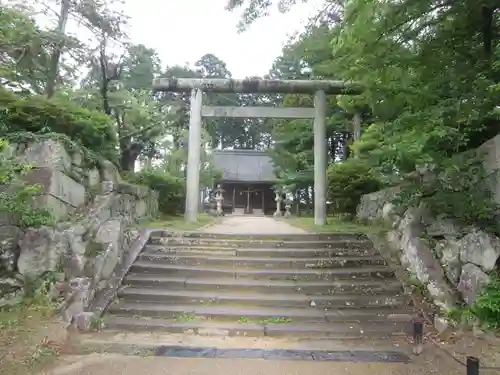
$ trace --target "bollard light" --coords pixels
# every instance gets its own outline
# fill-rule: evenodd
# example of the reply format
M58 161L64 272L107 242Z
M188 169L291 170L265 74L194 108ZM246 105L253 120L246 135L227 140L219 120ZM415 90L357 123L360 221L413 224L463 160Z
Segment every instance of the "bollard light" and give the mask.
M466 374L469 375L479 375L479 359L476 357L468 356L466 359Z

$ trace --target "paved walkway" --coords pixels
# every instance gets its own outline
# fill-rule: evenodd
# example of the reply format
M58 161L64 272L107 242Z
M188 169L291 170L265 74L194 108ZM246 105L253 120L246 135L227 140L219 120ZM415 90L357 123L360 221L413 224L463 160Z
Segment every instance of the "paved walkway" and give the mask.
M96 354L83 357L69 357L65 359L66 364L55 370L43 373L47 375L311 375L315 374L330 375L458 375L465 374L465 369L459 367L446 358L433 355L429 352L429 356L418 357L414 363L353 363L331 362L297 361L274 361L258 359L216 359L149 357L128 356L109 354ZM485 375L493 373L485 371L480 373Z
M254 216L247 215L243 216L229 216L223 217L221 222L203 229L202 231L207 233L232 234L304 234L308 232L293 226L287 223L283 220L277 220L271 217L261 216Z

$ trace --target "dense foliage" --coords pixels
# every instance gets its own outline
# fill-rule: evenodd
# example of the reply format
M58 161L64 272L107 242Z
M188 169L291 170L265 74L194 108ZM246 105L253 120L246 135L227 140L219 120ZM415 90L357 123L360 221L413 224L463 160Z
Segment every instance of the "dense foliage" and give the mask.
M452 195L449 187L434 186L432 203L446 206L445 213L450 216L462 217L469 221L485 214L483 204L467 204L467 211L450 200L463 201L477 185L477 167L466 166L457 159L449 160L452 155L475 148L498 133L500 88L499 3L489 0L480 2L461 0L454 2L411 0L380 2L365 0L336 1L326 0L325 6L307 28L286 46L270 72L272 78L325 78L359 81L367 90L360 96L331 98L327 135L331 163L338 163L355 154L387 183L398 184L410 173L421 167L439 171L440 176L451 176L457 168L470 177L455 182ZM273 155L284 183L293 188L309 191L312 183L312 126L309 121L296 120L291 122L279 121L273 128L273 138L277 143ZM242 26L268 13L274 5L286 12L296 1L280 0L263 2L256 0L229 0L228 9L243 8ZM281 105L308 106L311 99L295 95L287 95L279 101ZM428 187L421 185L419 191L412 190L411 201L401 202L405 206L415 203L415 199L429 199ZM357 112L362 120L362 137L357 137L353 120Z
M17 225L24 228L31 227L36 227L50 223L53 219L50 211L46 209L35 209L34 200L39 193L41 187L34 185L28 185L21 179L32 167L27 164L21 164L16 160L10 156L9 144L6 140L0 139L0 186L2 186L0 193L0 213L10 213L8 218L10 224ZM0 254L2 249L0 246Z
M40 95L34 95L26 97L21 97L11 91L0 89L0 122L1 126L0 133L4 136L22 132L41 133L59 133L64 134L90 150L113 159L117 145L117 141L113 123L110 118L100 112L80 107L68 101L47 98Z
M327 198L331 202L334 213L355 215L357 207L361 199L362 195L378 191L382 186L382 184L366 163L358 159L351 159L342 163L334 163L329 166L327 173L327 177L329 182L327 194Z
M59 9L52 9L52 3L44 0L33 0L29 5L14 0L0 6L0 136L15 142L34 141L42 137L58 137L80 146L94 157L103 157L117 164L130 181L140 181L160 191L162 212L169 214L179 213L184 203L184 182L187 157L187 138L189 95L178 93L152 93L151 84L154 77L232 77L223 60L209 53L205 54L192 66L171 66L165 68L154 50L143 45L131 43L125 31L128 18L121 10L120 1L78 1L61 0ZM270 137L258 127L248 126L253 123L260 124L259 120L231 119L215 119L207 121L203 136L204 145L216 147L233 146L247 148L262 147L262 139ZM246 96L209 94L205 102L215 105L243 104L253 99ZM202 154L201 181L204 186L211 186L218 173L212 167L209 153ZM79 39L66 31L70 22L86 29L91 38ZM34 20L41 11L49 21L44 28ZM134 177L133 172L139 166L148 170Z
M483 0L481 4L468 0L453 2L410 0L382 2L363 0L326 0L325 5L306 29L289 41L270 69L268 77L276 79L306 79L313 78L357 80L367 89L358 97L329 97L327 135L330 164L336 164L355 156L385 183L399 184L408 173L423 166L449 176L458 165L448 161L452 155L474 148L496 134L499 120L500 74L498 39L498 4L492 0ZM181 93L150 93L152 77L232 77L224 61L208 52L192 66L175 66L164 68L156 52L147 46L132 44L125 31L128 20L118 1L62 1L56 11L46 0L34 0L31 7L16 1L1 7L0 20L1 61L0 84L18 93L0 92L2 133L9 134L19 132L61 132L118 163L123 171L133 171L137 164L164 170L172 181L182 180L185 172L187 119L189 96ZM263 148L274 146L271 152L281 183L300 201L312 201L313 155L312 123L306 120L210 119L206 124L203 141L208 147ZM306 95L224 95L209 93L205 103L215 105L260 105L311 106L311 98ZM449 200L474 190L469 180L464 179L464 186L454 186L453 195L435 185L432 203L446 202L445 214L471 220L491 209L470 203L466 211ZM282 12L290 9L297 1L229 0L228 9L244 8L241 27L266 14L276 4ZM338 199L345 172L333 173L341 167L332 167L329 175L331 198ZM91 33L91 40L81 40L65 32L69 22L77 22ZM427 185L407 193L406 206L430 197ZM45 29L36 23L34 16L40 10L52 16L55 26ZM210 186L214 172L210 166L210 155L203 156L204 183ZM357 185L344 188L345 192L358 190ZM460 165L462 173L474 172ZM82 80L82 66L88 69Z
M496 330L500 329L500 279L497 274L488 285L487 284L482 292L478 297L475 304L469 309L472 316L476 317L489 328L496 329Z
M128 177L129 181L133 182L139 185L147 186L158 192L159 198L159 212L166 215L179 214L183 212L185 200L185 181L180 178L171 176L170 174L161 170L149 169L145 169L136 173L130 174Z

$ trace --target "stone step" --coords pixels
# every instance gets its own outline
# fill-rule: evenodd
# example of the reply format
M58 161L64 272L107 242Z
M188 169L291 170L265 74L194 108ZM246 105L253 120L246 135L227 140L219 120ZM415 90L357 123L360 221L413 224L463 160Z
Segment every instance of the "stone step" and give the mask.
M190 246L200 246L214 248L222 247L243 248L260 248L271 249L276 248L299 249L303 248L322 249L335 249L339 248L346 249L369 249L373 248L373 244L368 240L336 240L314 241L294 241L270 240L229 239L229 240L205 238L196 238L174 237L170 238L156 237L150 237L148 244L153 244L164 245L170 247L181 246L185 247Z
M277 268L271 269L228 269L220 267L196 266L172 264L163 264L159 262L137 260L131 267L130 272L135 273L141 272L160 275L194 277L227 277L240 278L240 277L276 280L282 279L289 280L326 280L349 279L381 279L394 277L394 272L387 266L346 267L326 269L281 269Z
M210 239L233 240L237 240L241 239L248 240L269 240L292 241L328 241L332 240L336 241L355 240L367 240L366 235L353 233L317 233L287 234L250 234L218 233L196 232L190 231L181 233L167 230L156 230L151 235L152 238L176 238L181 237L195 239Z
M408 335L410 331L410 325L406 322L387 322L383 323L377 322L353 323L293 323L275 324L267 322L258 323L242 322L216 322L203 320L181 321L174 319L161 319L155 318L151 319L122 316L107 316L104 322L107 328L134 331L155 331L212 336L264 336L277 337L288 336L306 338L312 337L316 338L323 337L333 339L360 339L370 337L387 337L397 335Z
M397 294L361 295L320 295L310 296L305 294L291 293L286 294L250 292L242 293L216 291L165 290L154 288L143 288L125 287L118 295L120 300L126 302L140 302L170 304L199 304L207 306L222 306L229 305L259 307L281 307L286 308L290 307L305 308L310 307L312 303L316 308L329 309L357 308L400 307L408 305L408 298Z
M245 291L250 290L258 292L281 293L306 293L312 295L333 295L349 293L362 293L366 295L381 293L399 293L403 290L398 280L384 280L380 281L368 280L356 280L324 281L320 280L310 281L276 280L262 280L226 278L175 277L155 275L129 273L124 280L124 284L137 287L153 287L174 290L184 289L195 290L199 290L216 289L220 291Z
M239 248L223 246L217 247L189 246L183 246L179 245L170 247L167 245L147 244L143 252L150 253L159 253L172 255L173 254L197 256L197 255L230 256L263 257L268 257L288 258L297 257L302 258L321 257L354 256L372 256L377 255L376 249L371 248L363 249L351 248L338 248L334 249L330 248L321 249L305 248L292 249L282 248L275 248L271 249L263 248Z
M344 267L358 267L366 265L386 265L385 260L379 256L351 256L330 258L328 257L303 258L254 257L242 256L219 256L207 254L201 255L169 254L154 252L145 252L139 255L139 260L144 261L152 261L163 264L194 265L220 266L228 269L238 267L279 268L305 268L322 269Z
M196 304L188 304L184 305L176 304L143 303L120 301L109 306L108 311L109 315L129 316L155 318L174 318L178 321L204 320L209 319L227 322L293 322L340 322L344 323L355 322L409 322L412 318L411 311L407 309L388 307L381 307L369 309L355 308L350 308L331 310L327 310L309 307L305 308L286 308L231 306L207 306Z

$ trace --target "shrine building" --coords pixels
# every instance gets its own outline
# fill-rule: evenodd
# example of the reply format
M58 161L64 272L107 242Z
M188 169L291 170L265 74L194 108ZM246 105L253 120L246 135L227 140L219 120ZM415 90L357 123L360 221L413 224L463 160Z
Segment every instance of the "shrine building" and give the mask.
M218 183L224 191L223 196L223 204L225 212L272 215L276 210L275 194L273 187L276 182L276 177L274 171L274 167L271 159L265 151L250 150L244 149L234 149L232 150L213 150L212 152L214 167L222 173L222 178Z

